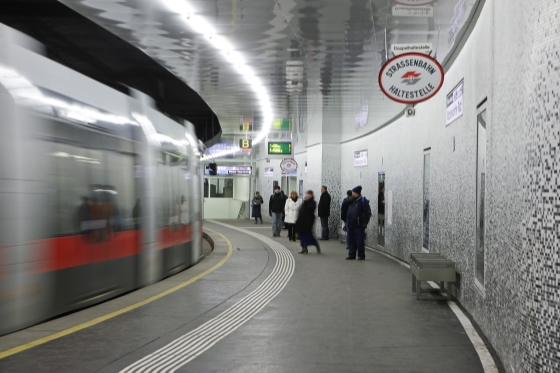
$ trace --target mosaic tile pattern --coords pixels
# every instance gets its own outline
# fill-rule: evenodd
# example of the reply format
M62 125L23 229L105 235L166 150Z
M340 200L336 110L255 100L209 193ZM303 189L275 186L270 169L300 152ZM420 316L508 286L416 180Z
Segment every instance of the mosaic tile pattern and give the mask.
M527 26L526 41L528 55L525 73L526 83L525 124L524 133L527 149L523 162L525 166L524 193L526 210L524 219L523 260L526 264L522 278L524 290L521 345L523 358L521 368L526 371L551 372L560 372L560 253L560 193L559 184L560 161L559 157L560 131L558 127L560 123L560 2L551 0L547 1L534 1L527 9L526 22Z

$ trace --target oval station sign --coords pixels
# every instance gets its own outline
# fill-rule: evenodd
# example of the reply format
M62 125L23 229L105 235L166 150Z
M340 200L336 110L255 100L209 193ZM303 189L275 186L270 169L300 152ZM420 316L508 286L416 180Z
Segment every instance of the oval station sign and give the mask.
M280 168L285 172L292 172L297 170L298 166L297 162L293 159L283 159L280 165Z
M427 5L435 2L437 0L394 0L394 2L399 4L401 5L414 6L418 6Z
M425 101L433 97L440 89L444 81L444 71L440 64L434 59L425 54L415 53L406 53L393 58L386 63L382 68L378 78L380 87L386 96L395 101L406 104L413 104Z

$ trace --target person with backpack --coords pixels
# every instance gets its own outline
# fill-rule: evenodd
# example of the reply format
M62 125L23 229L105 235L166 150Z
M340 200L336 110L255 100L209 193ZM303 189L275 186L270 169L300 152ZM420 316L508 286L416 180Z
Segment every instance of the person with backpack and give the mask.
M359 260L365 260L365 231L372 215L369 201L361 195L362 188L361 186L357 186L352 189L352 196L349 203L346 223L348 236L348 256L345 260L355 260L357 255Z

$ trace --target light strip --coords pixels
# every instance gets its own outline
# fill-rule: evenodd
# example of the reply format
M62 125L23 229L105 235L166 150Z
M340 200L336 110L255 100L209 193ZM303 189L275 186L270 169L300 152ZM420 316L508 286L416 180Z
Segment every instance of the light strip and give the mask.
M246 61L241 54L235 50L234 46L225 38L217 34L216 30L206 20L194 13L187 1L181 0L159 0L173 12L180 14L183 21L191 27L195 31L207 37L210 43L217 49L221 51L226 59L233 64L236 69L245 79L257 96L260 103L263 114L263 128L253 141L253 144L257 144L265 139L269 132L273 117L272 107L268 93L261 80L255 74L252 68L244 62ZM222 156L234 153L239 150L234 148L223 154L219 153ZM212 158L209 156L203 156L202 160ZM213 155L214 158L218 155Z

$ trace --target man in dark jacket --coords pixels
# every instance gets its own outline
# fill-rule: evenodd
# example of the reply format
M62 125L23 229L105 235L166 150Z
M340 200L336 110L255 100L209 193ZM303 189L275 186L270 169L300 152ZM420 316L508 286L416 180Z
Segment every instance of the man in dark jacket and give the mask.
M283 215L286 200L282 194L279 186L276 186L273 193L270 198L269 203L269 214L272 218L272 227L273 237L280 237L281 228L282 220L282 213Z
M347 260L352 260L356 259L356 252L358 256L358 260L365 260L365 231L372 215L369 200L362 196L361 195L362 186L357 186L352 191L352 197L348 208L347 219L346 223L348 236L348 246L349 248Z
M327 190L327 186L321 186L321 195L318 206L318 215L321 221L322 233L320 240L329 240L329 233L328 220L330 213L331 197Z
M347 220L348 207L351 200L352 195L352 191L348 189L347 193L347 197L343 200L341 207L341 219L344 223L344 225L343 229L346 233L346 242L347 246L346 248L348 251L348 235L347 228L346 224Z

